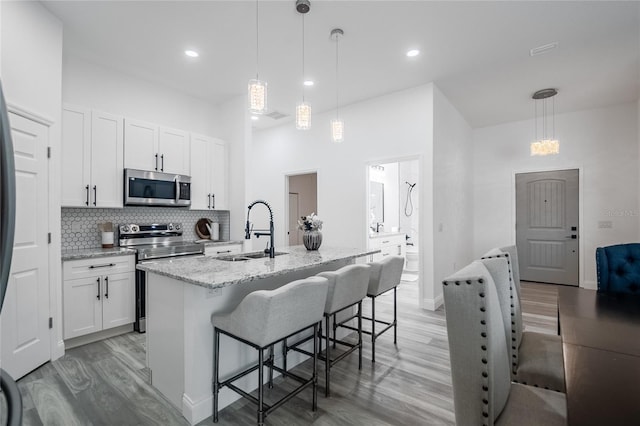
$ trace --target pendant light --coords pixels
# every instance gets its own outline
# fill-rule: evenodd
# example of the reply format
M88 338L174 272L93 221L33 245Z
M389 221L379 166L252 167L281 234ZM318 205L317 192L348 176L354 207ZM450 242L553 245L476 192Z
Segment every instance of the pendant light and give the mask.
M544 156L548 155L559 154L559 142L555 137L555 100L554 96L558 93L557 89L551 88L537 91L533 94L532 99L534 99L535 135L535 141L530 144L530 156ZM538 106L537 108L538 101L542 101L542 127L541 138L538 140L538 120L537 116ZM552 126L550 138L548 132L547 114L549 101L551 101L552 107L551 118L552 116Z
M336 43L336 118L331 121L332 140L336 143L342 143L344 140L344 122L340 119L339 112L339 95L338 64L338 60L339 56L338 47L339 38L345 34L342 29L337 28L332 30L330 34L332 39L334 39Z
M256 0L256 78L249 81L248 88L248 100L250 112L254 114L264 114L267 110L267 83L260 80L258 71L259 67L259 21L258 0Z
M305 86L303 83L302 87L302 102L296 106L296 129L301 130L306 130L310 128L311 116L311 108L309 104L305 102ZM305 15L310 9L310 4L308 0L296 0L296 9L302 16L302 72L303 82L305 81L305 24L304 26L305 19Z

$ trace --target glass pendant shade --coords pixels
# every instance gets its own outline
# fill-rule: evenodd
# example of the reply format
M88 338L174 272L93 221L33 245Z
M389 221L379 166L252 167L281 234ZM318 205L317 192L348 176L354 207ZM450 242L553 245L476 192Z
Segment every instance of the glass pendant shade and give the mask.
M306 130L310 128L311 120L311 108L309 104L302 102L296 106L296 129L301 130Z
M531 143L530 150L530 156L542 156L555 154L559 154L559 141L554 139L544 139L546 140L541 140Z
M251 113L256 114L262 114L266 113L267 109L267 83L263 81L257 79L253 79L249 81L248 90L248 95L249 109Z
M339 119L331 120L332 138L333 142L338 143L342 143L344 140L344 123L343 121Z

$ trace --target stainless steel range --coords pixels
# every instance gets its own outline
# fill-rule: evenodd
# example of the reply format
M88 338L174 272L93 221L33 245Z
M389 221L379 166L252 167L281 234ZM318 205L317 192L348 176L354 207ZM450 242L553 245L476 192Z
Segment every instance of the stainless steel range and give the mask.
M135 248L137 252L137 263L179 256L203 255L205 245L183 240L183 228L181 223L166 223L164 224L119 224L119 246L124 247ZM141 333L146 331L146 311L145 292L146 272L136 270L136 321L133 328Z

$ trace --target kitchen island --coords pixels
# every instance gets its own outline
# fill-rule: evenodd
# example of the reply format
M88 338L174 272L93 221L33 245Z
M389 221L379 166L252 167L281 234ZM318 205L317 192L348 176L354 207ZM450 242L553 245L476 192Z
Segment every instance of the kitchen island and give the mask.
M331 247L322 247L316 251L307 251L304 245L278 248L280 254L273 259L265 258L235 261L226 261L213 257L200 256L158 261L138 264L137 268L147 272L147 364L151 371L151 382L165 397L177 407L192 425L212 415L212 393L211 388L213 353L213 330L210 320L212 313L232 311L248 293L256 290L275 289L289 282L314 275L322 271L335 270L361 259L377 251ZM222 338L221 343L221 356L220 365L222 377L241 370L245 365L257 359L256 351L237 342ZM220 409L240 398L236 393L224 388L220 394ZM250 374L240 386L247 390L257 388L257 378ZM289 355L289 365L292 366L307 359L296 353ZM277 356L282 353L276 349Z

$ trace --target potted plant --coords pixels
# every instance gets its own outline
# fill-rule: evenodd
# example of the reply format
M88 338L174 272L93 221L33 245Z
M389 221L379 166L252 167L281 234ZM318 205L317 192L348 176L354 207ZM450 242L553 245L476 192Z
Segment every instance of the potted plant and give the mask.
M322 234L320 231L322 228L322 222L315 213L311 213L310 215L301 217L298 221L298 229L304 231L303 236L303 242L307 250L317 250L320 246L322 242Z

